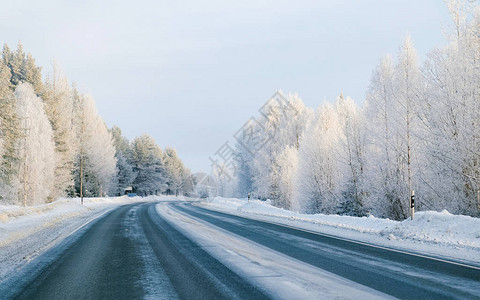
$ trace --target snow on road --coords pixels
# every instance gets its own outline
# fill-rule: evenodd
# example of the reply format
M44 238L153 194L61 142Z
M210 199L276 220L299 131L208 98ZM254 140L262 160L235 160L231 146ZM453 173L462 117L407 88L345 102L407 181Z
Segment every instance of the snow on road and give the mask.
M396 249L445 258L480 266L480 219L467 216L453 215L446 211L439 212L431 211L416 213L414 220L397 221L377 218L373 216L365 217L355 217L334 215L312 214L303 214L274 207L267 201L252 200L249 202L245 199L215 197L215 198L202 201L202 205L207 208L251 218L283 224L321 233L328 234L358 241L370 243Z
M176 227L180 231L198 244L205 250L225 265L258 287L265 290L277 299L334 299L338 298L345 299L387 299L391 297L382 293L290 257L223 230L208 223L186 216L171 208L171 206L160 203L156 207L158 213Z
M10 205L0 205L0 282L15 274L15 272L52 247L56 245L90 222L101 216L119 205L130 203L134 201L146 201L142 198L115 197L117 198L84 198L84 205L80 205L80 199L61 199L52 203L25 207Z
M197 203L203 207L242 216L286 225L372 244L445 258L480 266L480 219L453 215L445 211L439 212L417 212L415 220L396 221L369 216L360 218L334 215L314 215L302 214L273 207L270 203L256 200L237 199L217 197ZM183 232L200 243L202 247L228 266L238 271L243 275L282 298L309 298L320 295L330 298L338 296L369 298L373 296L384 296L375 291L293 259L197 220L185 216L169 206L159 204L156 211L174 224ZM85 199L85 205L81 205L79 199L63 199L47 204L29 207L9 206L0 206L0 282L13 276L35 258L54 246L59 244L78 230L120 205L136 202L167 200L176 200L176 197L159 197L139 198L119 197L115 198L97 198ZM340 289L342 295L337 294Z

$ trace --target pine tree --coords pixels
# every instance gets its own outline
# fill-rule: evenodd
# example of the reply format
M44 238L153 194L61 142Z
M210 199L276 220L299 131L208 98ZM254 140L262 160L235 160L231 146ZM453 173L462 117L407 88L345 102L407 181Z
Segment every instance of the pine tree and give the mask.
M177 154L175 149L168 147L166 147L163 153L163 160L167 182L167 194L173 194L177 196L183 191L183 185L185 181L185 169L182 162L179 158Z
M44 88L42 80L41 67L35 66L35 61L31 54L28 53L23 64L21 69L22 77L25 81L30 83L33 87L37 96L43 97L44 92Z
M133 183L134 190L141 195L157 194L164 192L167 186L166 183L166 176L162 159L162 152L151 136L145 134L140 137L135 138L132 144L132 154L134 169L137 175Z
M2 50L2 60L5 66L11 69L11 63L13 58L13 54L7 44L5 43ZM11 78L11 73L10 76ZM10 78L9 79L10 81Z
M4 60L0 62L0 126L1 142L0 177L0 196L3 202L13 204L16 200L18 195L15 187L19 184L18 177L19 164L20 162L17 149L17 139L20 135L20 121L16 109L16 101L14 97L10 81L11 77L10 69L3 61L8 61L4 56ZM9 52L4 45L4 55Z
M117 176L117 185L115 193L118 195L120 195L124 193L125 188L131 186L137 174L133 171L132 158L132 152L130 144L128 140L123 136L120 128L114 125L110 131L112 135L113 141L116 151L115 156L117 160L117 168L118 172L116 178Z
M24 67L25 62L26 58L26 55L23 49L23 45L20 41L17 46L17 50L11 56L9 64L9 66L11 69L12 76L11 79L11 83L15 86L19 85L21 82L26 80L25 76Z

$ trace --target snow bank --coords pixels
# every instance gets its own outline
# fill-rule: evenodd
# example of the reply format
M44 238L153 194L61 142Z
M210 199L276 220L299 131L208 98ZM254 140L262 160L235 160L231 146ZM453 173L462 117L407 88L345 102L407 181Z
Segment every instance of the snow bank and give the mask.
M414 220L407 219L401 222L396 222L381 232L381 234L390 236L388 238L409 239L419 241L438 243L459 246L467 246L480 250L480 219L467 216L458 215L454 215L445 210L441 212L429 211L416 213Z
M268 201L253 200L249 202L245 199L215 197L204 202L205 207L241 215L247 215L264 220L275 222L333 235L395 248L423 253L476 263L480 263L480 219L467 216L453 215L445 210L441 212L429 211L416 213L414 220L409 219L401 221L377 218L373 216L362 217L316 214L303 214L275 207Z
M82 206L79 199L61 199L51 203L27 207L12 205L0 205L0 247L10 243L28 236L45 228L50 227L64 220L85 214L113 205L126 203L127 199L123 197L116 198L85 198Z

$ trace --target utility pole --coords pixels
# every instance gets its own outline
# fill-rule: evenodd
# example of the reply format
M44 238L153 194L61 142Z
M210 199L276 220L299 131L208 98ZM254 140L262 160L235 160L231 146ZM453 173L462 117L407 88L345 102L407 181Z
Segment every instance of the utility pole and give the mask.
M480 190L477 190L477 209L480 214Z
M82 96L81 101L81 108L82 112L81 114L81 118L80 147L80 194L81 202L82 206L84 202L83 199L83 175L84 155L84 147L83 143L84 127L85 118L84 117L84 100Z
M26 207L27 203L27 198L28 180L28 174L27 153L27 138L29 129L28 126L28 117L27 117L23 119L25 123L24 128L24 134L23 139L24 137L23 154L23 206Z
M83 206L83 146L82 144L80 151L80 193L81 203Z

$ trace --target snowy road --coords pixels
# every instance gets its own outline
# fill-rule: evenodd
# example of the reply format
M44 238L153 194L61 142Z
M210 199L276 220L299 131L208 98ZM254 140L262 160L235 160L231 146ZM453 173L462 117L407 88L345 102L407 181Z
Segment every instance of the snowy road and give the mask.
M157 203L138 203L119 207L92 225L53 262L37 267L41 270L28 280L17 283L11 281L10 297L39 299L106 298L112 299L153 298L211 299L215 298L242 299L283 298L287 299L328 298L342 297L359 299L386 298L390 296L401 298L479 298L480 282L480 270L467 266L389 250L287 227L212 211L194 205L190 202L164 202ZM43 254L47 256L58 252L57 248Z

